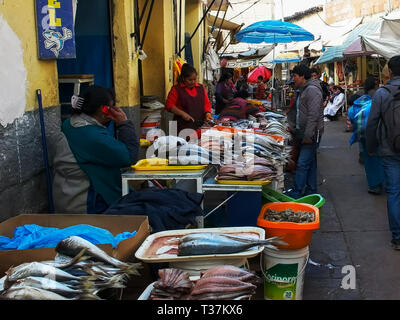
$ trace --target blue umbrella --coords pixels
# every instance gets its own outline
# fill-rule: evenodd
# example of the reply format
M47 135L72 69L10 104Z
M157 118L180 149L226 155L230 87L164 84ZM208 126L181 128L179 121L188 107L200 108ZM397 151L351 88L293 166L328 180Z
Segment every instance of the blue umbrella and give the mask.
M267 20L254 23L238 32L235 36L239 42L252 43L275 43L273 44L282 43L287 43L297 41L310 41L314 40L314 35L299 26L292 23L279 20ZM274 75L273 73L272 86L274 89ZM275 61L275 55L273 59Z
M235 36L237 40L241 42L252 43L287 43L295 41L310 41L314 40L314 35L299 26L292 23L278 20L268 20L264 21L261 21L254 23L238 32Z

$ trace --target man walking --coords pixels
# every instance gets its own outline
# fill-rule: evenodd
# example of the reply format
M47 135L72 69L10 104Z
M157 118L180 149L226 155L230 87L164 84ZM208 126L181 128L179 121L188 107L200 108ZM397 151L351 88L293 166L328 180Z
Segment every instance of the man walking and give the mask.
M319 80L311 78L311 71L306 65L299 65L293 68L293 79L295 88L298 89L295 104L287 114L289 125L299 151L294 185L288 195L296 199L309 194L317 193L317 150L323 130L324 125L323 118L323 95Z
M391 242L394 249L400 250L400 149L396 137L400 132L400 126L395 121L400 119L400 87L400 55L392 57L389 61L388 66L390 79L385 86L377 90L372 100L371 109L368 119L366 129L366 145L368 153L372 155L376 153L380 156L384 168L385 176L387 199L387 206L389 225L392 236Z

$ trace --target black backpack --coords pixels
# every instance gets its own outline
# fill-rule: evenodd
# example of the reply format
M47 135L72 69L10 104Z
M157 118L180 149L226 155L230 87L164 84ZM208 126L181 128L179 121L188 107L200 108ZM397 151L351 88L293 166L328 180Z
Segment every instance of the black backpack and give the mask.
M391 96L385 111L383 113L382 118L386 133L386 136L388 140L391 150L396 153L400 153L400 86L383 86L389 92Z

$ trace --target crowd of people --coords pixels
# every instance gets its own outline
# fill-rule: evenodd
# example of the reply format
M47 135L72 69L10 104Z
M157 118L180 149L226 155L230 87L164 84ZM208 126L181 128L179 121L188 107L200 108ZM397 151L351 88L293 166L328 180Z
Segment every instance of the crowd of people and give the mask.
M400 125L400 78L400 56L394 56L388 62L389 79L385 85L380 88L376 78L368 77L364 83L364 90L345 99L345 93L341 87L321 81L319 71L300 64L293 68L288 85L292 86L294 94L286 112L290 131L292 135L291 143L295 151L296 164L293 187L286 193L296 199L309 194L317 193L317 152L324 130L324 122L334 120L347 101L349 109L347 115L347 131L354 131L349 144L358 143L360 150L360 158L364 165L369 194L381 194L385 188L387 196L387 207L393 247L400 251ZM101 213L121 197L121 169L137 162L139 145L133 124L121 109L116 106L116 97L112 90L92 85L83 95L72 99L73 115L64 122L59 137L53 165L54 169L53 191L56 209L61 212L76 212ZM178 84L172 87L165 104L166 110L172 112L180 130L187 129L197 129L206 121L214 119L215 114L228 120L238 121L261 111L248 100L252 92L255 98L262 100L266 98L266 79L260 76L254 90L244 77L239 78L235 85L231 72L223 73L217 83L215 93L216 101L214 114L206 89L197 81L197 70L188 64L183 64Z

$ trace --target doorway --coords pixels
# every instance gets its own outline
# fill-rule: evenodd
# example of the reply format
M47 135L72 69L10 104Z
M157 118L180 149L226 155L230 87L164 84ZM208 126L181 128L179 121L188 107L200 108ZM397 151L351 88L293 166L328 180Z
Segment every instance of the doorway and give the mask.
M76 59L63 59L57 60L57 66L59 78L67 77L71 79L90 77L89 75L93 75L93 81L84 81L80 86L80 93L86 87L93 84L109 88L113 87L112 42L111 41L112 31L110 14L111 0L78 0L75 19L75 35L76 55ZM72 79L70 83L63 81L68 83L60 83L59 87L62 119L70 113L70 101L71 97L74 92L74 86Z

